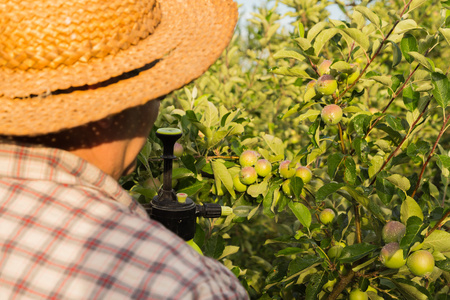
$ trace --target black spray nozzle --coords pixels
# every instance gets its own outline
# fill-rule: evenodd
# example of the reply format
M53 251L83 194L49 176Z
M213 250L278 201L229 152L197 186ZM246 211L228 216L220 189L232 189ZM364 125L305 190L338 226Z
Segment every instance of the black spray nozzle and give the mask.
M176 202L177 198L175 192L172 188L172 177L173 159L177 158L173 154L175 142L182 136L181 130L176 128L161 128L156 131L156 136L162 141L163 145L163 153L162 157L164 161L163 182L162 188L158 194L158 201L172 201Z

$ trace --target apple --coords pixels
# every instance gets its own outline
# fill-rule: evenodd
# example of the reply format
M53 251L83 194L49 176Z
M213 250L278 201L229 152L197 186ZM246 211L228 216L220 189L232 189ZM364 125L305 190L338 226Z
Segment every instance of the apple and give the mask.
M239 162L242 167L250 166L254 166L258 159L260 155L259 153L253 150L246 150L241 154L239 158Z
M406 226L400 222L396 221L388 221L384 226L382 230L382 238L385 243L398 242L402 239L405 234L406 230Z
M322 224L326 225L332 223L335 217L335 213L332 209L328 208L326 208L319 214L319 218Z
M330 67L332 63L332 61L330 60L324 60L318 67L317 69L320 76L331 73L330 72Z
M315 85L315 88L318 93L325 95L331 95L336 91L337 87L337 81L332 75L326 74L318 78L318 79Z
M327 254L330 259L337 258L341 255L343 248L346 246L345 243L341 242L338 242L330 248L327 253Z
M247 186L243 184L240 180L240 178L239 174L236 174L233 178L233 183L234 189L238 192L245 192L247 188Z
M312 173L310 169L304 166L301 166L296 169L296 171L295 176L301 178L304 184L308 183L311 181L312 177Z
M161 184L160 180L157 178L148 178L144 183L144 187L149 188L156 190L158 190L160 188Z
M183 146L179 143L175 142L174 147L173 154L178 157L181 157L184 151L184 150Z
M411 253L407 260L407 265L411 273L417 276L422 276L428 273L432 272L433 269L435 264L435 261L433 256L429 251L425 250L421 250Z
M312 80L307 83L304 95L304 101L308 101L315 97L316 96L316 92L315 88L316 80Z
M392 242L387 244L382 248L379 258L382 263L382 264L388 268L395 269L397 269L403 266L406 262L406 260L403 255L403 250L402 250L397 242Z
M341 121L343 114L342 110L338 105L334 104L331 104L326 106L322 109L321 116L323 121L328 125L335 125L339 123Z
M279 166L279 170L280 176L285 178L289 178L294 176L296 172L296 168L290 166L291 161L289 160L284 160L286 161L282 161Z
M246 166L242 168L239 173L239 178L241 182L242 183L246 185L250 185L256 182L257 176L258 176L254 167L248 166Z
M368 296L367 293L362 291L361 289L357 288L352 290L349 295L349 300L368 300Z
M271 173L272 169L272 165L268 160L264 159L259 159L256 163L255 165L255 169L258 175L262 177L266 177L267 176Z

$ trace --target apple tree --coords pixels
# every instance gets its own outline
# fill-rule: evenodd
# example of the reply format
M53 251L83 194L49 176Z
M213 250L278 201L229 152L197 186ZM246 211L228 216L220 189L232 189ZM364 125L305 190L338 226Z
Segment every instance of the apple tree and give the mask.
M450 213L448 188L450 175L449 105L450 101L450 2L423 0L349 3L335 2L346 16L345 20L330 20L326 8L334 2L311 0L270 1L255 13L244 31L240 28L225 53L203 76L182 90L172 93L163 103L160 116L140 156L137 171L121 181L140 202L148 202L156 193L162 178L161 144L155 136L155 129L163 127L179 127L184 134L178 142L183 150L175 163L172 181L176 190L187 194L197 202L213 202L233 207L233 213L227 217L213 220L199 219L195 240L204 254L220 260L239 278L253 299L445 299L450 292ZM281 28L279 21L284 17L292 18L292 29ZM286 16L278 14L278 1L291 9Z

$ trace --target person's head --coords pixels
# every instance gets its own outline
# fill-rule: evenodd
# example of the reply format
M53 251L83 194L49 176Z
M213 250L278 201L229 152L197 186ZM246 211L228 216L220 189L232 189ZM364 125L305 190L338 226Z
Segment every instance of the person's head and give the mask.
M16 1L0 0L2 8L0 12L0 26L3 30L0 39L0 136L32 143L55 147L70 151L83 157L83 150L114 145L127 140L124 155L134 158L143 144L156 117L160 98L181 87L203 74L219 56L230 41L237 19L236 4L231 0L119 0L99 1L77 0L30 0ZM125 173L128 167L123 166Z

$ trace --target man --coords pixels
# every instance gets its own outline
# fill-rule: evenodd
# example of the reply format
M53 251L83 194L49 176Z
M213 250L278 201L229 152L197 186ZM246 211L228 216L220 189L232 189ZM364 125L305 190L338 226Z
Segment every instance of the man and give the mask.
M217 59L231 38L237 18L236 5L230 0L113 0L103 1L73 0L0 0L0 7L0 248L0 299L248 299L246 292L232 273L218 262L198 254L182 240L146 215L145 210L116 183L121 176L132 172L137 155L144 144L157 115L161 97L197 78Z

